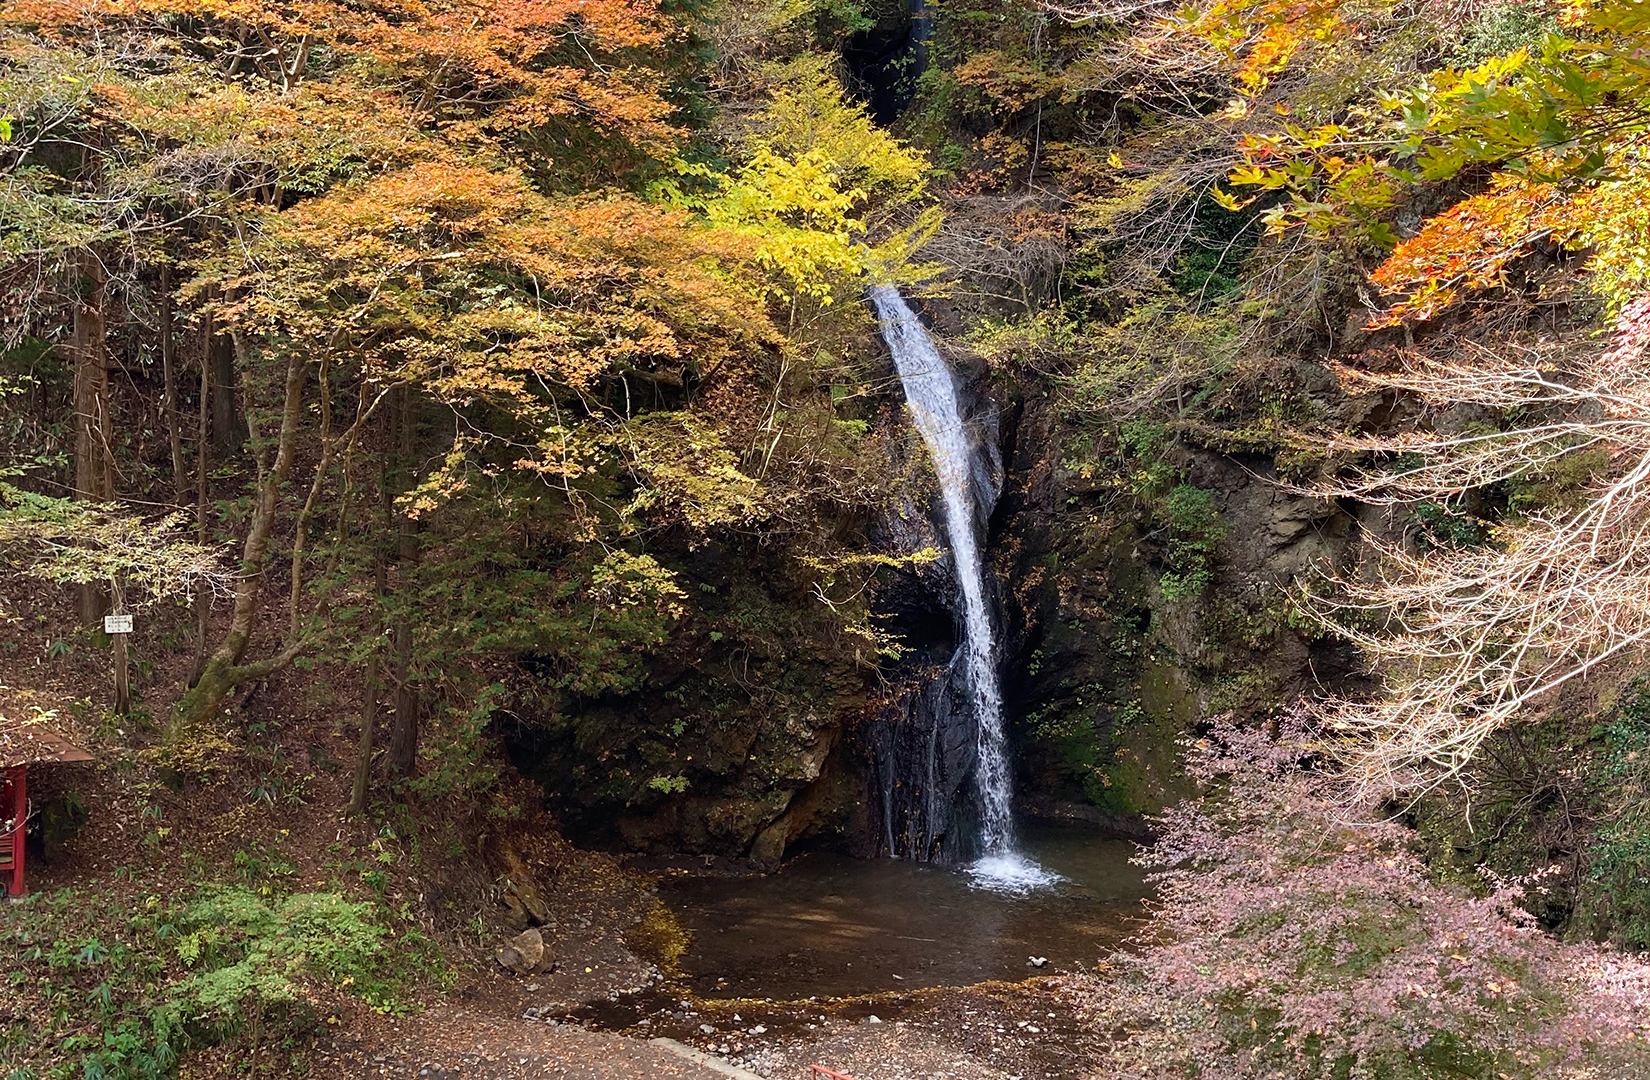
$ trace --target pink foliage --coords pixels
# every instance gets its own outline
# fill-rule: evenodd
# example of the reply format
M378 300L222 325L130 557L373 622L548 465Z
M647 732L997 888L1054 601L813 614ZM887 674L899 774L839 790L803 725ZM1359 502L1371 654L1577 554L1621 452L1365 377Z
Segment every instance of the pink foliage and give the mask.
M1348 807L1330 776L1312 769L1304 712L1287 716L1276 737L1222 723L1189 748L1187 771L1211 793L1162 815L1162 841L1143 856L1160 890L1152 937L1138 952L1114 959L1121 988L1099 994L1096 1018L1119 1031L1113 1047L1115 1075L1133 1080L1286 1078L1598 1078L1650 1077L1650 966L1624 955L1559 942L1535 926L1518 901L1540 881L1485 880L1482 895L1469 896L1430 880L1409 829L1366 808Z
M1629 372L1639 365L1650 342L1650 293L1626 303L1618 314L1612 348L1600 356L1600 366L1605 370L1615 372Z

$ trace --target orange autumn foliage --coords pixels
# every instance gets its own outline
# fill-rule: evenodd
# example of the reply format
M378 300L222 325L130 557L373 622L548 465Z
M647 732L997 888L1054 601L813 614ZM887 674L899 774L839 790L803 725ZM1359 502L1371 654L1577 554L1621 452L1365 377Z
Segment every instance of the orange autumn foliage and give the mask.
M307 81L315 64L365 64L370 81L394 87L417 112L461 133L509 136L548 125L589 128L606 138L624 139L649 152L666 150L677 136L659 72L649 63L649 54L673 39L678 30L653 0L379 0L370 4L331 0L15 0L0 7L0 23L28 28L53 41L84 44L122 30L157 52L208 59L229 80L259 76L288 92Z
M222 315L267 337L312 337L309 321L318 318L356 356L370 377L420 383L456 406L487 398L516 409L557 389L581 390L612 372L713 366L730 353L772 342L772 331L752 289L741 288L715 267L750 258L747 240L694 225L683 213L619 197L560 201L534 193L519 174L428 159L266 217L259 230L263 243L246 257L233 245L218 259L221 287L240 296Z
M1572 196L1551 185L1504 176L1497 178L1490 191L1469 198L1427 220L1417 235L1399 244L1371 278L1385 292L1403 294L1403 298L1371 321L1371 328L1394 325L1406 318L1429 319L1458 300L1466 292L1498 286L1509 263L1529 251L1531 244L1544 240L1567 244L1580 233L1587 211L1588 195Z
M675 96L700 61L667 0L0 0L0 63L7 86L0 168L7 181L0 277L9 297L0 327L65 345L85 303L78 267L108 266L108 337L123 364L159 366L170 413L217 410L198 446L200 519L207 523L220 493L252 509L222 525L241 534L231 616L216 640L202 630L203 676L172 707L166 733L175 741L210 720L235 687L309 655L352 662L376 649L402 686L445 687L455 654L486 664L519 650L555 657L557 685L596 693L626 682L631 654L659 643L672 609L674 571L645 549L720 534L834 548L813 522L839 503L861 504L860 431L835 419L833 356L789 343L771 320L761 222L784 220L787 192L748 183L750 218L718 222L702 204L655 205L637 193L682 140ZM891 152L859 111L833 99L801 116L850 152L820 168L839 197L913 200L922 180L921 156ZM288 587L277 648L258 649L269 600L265 568L280 564ZM174 479L187 481L184 431L172 425ZM859 265L882 251L841 230ZM172 325L179 350L155 349L154 325ZM622 610L638 596L659 601L647 620ZM393 589L381 571L394 551ZM697 186L723 191L717 174Z
M161 196L178 220L204 223L189 239L187 294L209 304L218 324L235 332L245 363L266 364L296 352L326 356L369 379L416 385L458 407L485 400L528 427L544 424L561 394L576 397L605 378L658 377L674 387L716 369L730 355L771 350L778 340L762 306L753 237L707 227L688 212L613 194L561 199L548 193L564 186L598 191L643 144L666 148L675 136L656 51L677 33L655 0L79 0L0 0L0 30L19 55L73 57L93 77L84 115L101 128L110 161L149 159L133 173L87 173L135 195L129 205L93 195L85 203L113 235L146 197Z
M1216 0L1205 9L1180 16L1179 28L1203 39L1225 53L1240 58L1237 74L1240 87L1247 93L1257 93L1310 42L1325 42L1354 32L1359 21L1367 14L1364 5L1346 0Z

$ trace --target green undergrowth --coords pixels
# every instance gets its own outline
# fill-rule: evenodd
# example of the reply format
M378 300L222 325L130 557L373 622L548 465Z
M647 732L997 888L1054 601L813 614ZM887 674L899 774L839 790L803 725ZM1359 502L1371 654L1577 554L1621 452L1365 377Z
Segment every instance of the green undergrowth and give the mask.
M1189 484L1179 484L1163 500L1161 514L1169 532L1165 569L1159 581L1165 597L1172 600L1200 596L1212 585L1218 545L1225 532L1225 526L1214 504L1212 492Z
M1595 729L1599 750L1589 777L1602 813L1587 856L1587 870L1581 881L1578 899L1578 924L1590 934L1610 939L1635 950L1650 948L1650 803L1645 796L1650 792L1650 685L1641 680L1608 720Z
M445 976L445 965L431 940L378 902L353 900L338 892L269 892L238 884L206 883L173 893L66 888L34 894L8 907L0 921L0 946L9 958L4 991L14 1004L0 1013L0 1076L8 1080L157 1080L174 1074L181 1056L194 1049L228 1046L245 1051L244 1070L250 1076L304 1075L304 1050L319 1031L338 1020L335 1003L348 996L384 1013L408 1011L419 984Z

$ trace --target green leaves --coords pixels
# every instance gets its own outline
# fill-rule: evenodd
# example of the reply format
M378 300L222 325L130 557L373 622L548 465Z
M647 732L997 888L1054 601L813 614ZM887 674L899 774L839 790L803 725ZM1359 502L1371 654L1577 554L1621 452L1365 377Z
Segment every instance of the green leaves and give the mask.
M1164 501L1162 514L1170 533L1165 570L1160 579L1163 595L1171 600L1197 596L1206 591L1213 580L1214 562L1219 542L1225 533L1225 525L1214 505L1212 493L1190 484L1180 484L1172 489Z
M311 1003L316 985L348 992L381 1009L398 1007L411 967L427 955L415 930L399 935L395 952L387 948L386 910L330 892L302 893L266 898L239 886L205 885L178 896L67 890L36 894L0 928L0 939L14 958L7 982L17 1009L10 1021L27 1025L22 1057L4 1056L25 1075L68 1076L61 1067L71 1063L73 1075L118 1080L161 1080L172 1075L180 1052L233 1040L252 1027L260 1047L311 1036L322 1020Z
M737 457L725 447L721 434L707 418L687 412L660 412L623 424L600 439L628 457L630 467L640 484L636 494L623 509L620 526L627 533L658 524L681 522L701 538L717 527L756 523L772 513L757 482L740 470Z
M95 504L36 494L0 482L0 553L11 555L14 572L55 583L104 583L118 579L149 603L197 588L222 584L231 573L222 566L218 552L184 539L185 514L178 512L147 519L115 504Z
M1593 27L1613 34L1627 36L1650 35L1650 8L1637 0L1603 0L1586 5L1587 20Z

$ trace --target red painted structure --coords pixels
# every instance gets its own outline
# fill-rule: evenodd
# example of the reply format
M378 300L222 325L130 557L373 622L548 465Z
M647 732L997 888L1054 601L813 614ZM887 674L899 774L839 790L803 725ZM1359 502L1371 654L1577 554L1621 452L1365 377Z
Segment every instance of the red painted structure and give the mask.
M14 896L22 895L24 888L24 839L27 814L26 766L6 768L0 779L0 880L6 883L8 894Z
M6 895L19 896L25 892L24 863L24 847L29 808L27 793L27 768L30 764L92 761L92 755L56 735L30 724L12 727L0 727L0 880Z
M820 1065L815 1064L808 1067L812 1072L818 1076L828 1077L832 1080L853 1080L853 1078Z

